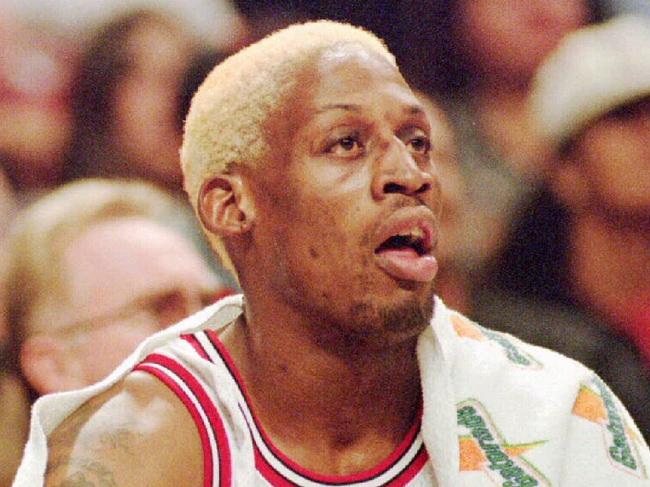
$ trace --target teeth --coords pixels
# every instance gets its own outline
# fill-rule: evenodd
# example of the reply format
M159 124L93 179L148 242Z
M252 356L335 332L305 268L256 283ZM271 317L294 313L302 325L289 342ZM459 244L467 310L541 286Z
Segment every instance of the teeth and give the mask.
M424 238L424 234L423 230L419 227L414 227L410 229L402 231L398 233L398 236L405 237L409 237L414 240Z

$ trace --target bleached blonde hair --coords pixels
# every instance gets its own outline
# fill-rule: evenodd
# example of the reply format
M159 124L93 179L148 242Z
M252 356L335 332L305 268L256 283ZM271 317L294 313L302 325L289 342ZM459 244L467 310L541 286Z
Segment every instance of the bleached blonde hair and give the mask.
M255 167L270 154L270 142L262 127L274 112L279 109L292 93L302 69L321 52L342 44L357 44L383 57L396 68L396 60L382 41L370 32L347 24L322 20L292 26L276 32L236 53L214 68L200 87L193 98L186 122L181 155L185 189L197 214L199 193L203 182L234 165ZM211 244L226 269L238 276L222 239L203 228Z

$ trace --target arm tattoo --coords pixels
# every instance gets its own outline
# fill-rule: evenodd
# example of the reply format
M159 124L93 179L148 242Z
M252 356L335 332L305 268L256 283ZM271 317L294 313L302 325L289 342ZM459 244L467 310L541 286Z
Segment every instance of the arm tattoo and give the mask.
M72 459L62 459L48 463L48 473L53 472L62 467L68 468L69 472L63 480L53 487L118 487L113 474L107 467L96 461L70 458Z
M111 451L121 451L128 455L134 455L131 442L136 438L140 437L141 435L129 431L126 427L121 427L109 432L105 432L100 435L98 439L99 444L92 447L92 450L96 452Z
M57 479L58 483L46 484L55 487L117 487L114 473L106 463L102 463L102 457L105 453L114 459L125 455L133 458L135 451L134 442L138 441L143 435L137 432L132 431L135 427L134 423L124 422L119 425L113 425L86 438L79 439L79 434L95 411L95 407L87 403L66 419L52 434L49 439L49 455L46 473L46 479Z

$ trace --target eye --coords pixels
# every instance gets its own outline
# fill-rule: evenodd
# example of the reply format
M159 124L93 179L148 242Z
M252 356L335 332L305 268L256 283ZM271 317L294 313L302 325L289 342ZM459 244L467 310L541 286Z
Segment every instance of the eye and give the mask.
M349 158L361 155L364 151L364 146L360 139L360 135L354 134L338 138L328 147L327 152L336 155L334 156Z
M429 153L431 149L431 143L428 137L423 135L419 135L412 138L407 141L407 146L411 148L415 153L420 154L425 154L425 155Z

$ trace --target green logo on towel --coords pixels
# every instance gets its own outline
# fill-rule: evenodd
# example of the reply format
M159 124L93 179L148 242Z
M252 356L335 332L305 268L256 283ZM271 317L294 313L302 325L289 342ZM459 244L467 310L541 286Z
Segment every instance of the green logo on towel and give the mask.
M546 442L540 441L522 444L511 444L507 443L497 429L481 403L470 399L459 404L457 408L458 425L466 433L460 435L460 471L483 471L498 484L504 487L517 487L550 486L549 481L531 464L521 455L526 452Z
M603 381L595 375L590 382L581 386L573 408L573 414L601 426L605 440L608 455L614 466L626 472L641 478L647 478L647 474L643 465L636 445L642 442L637 431L627 424L620 408L616 402L614 395Z

